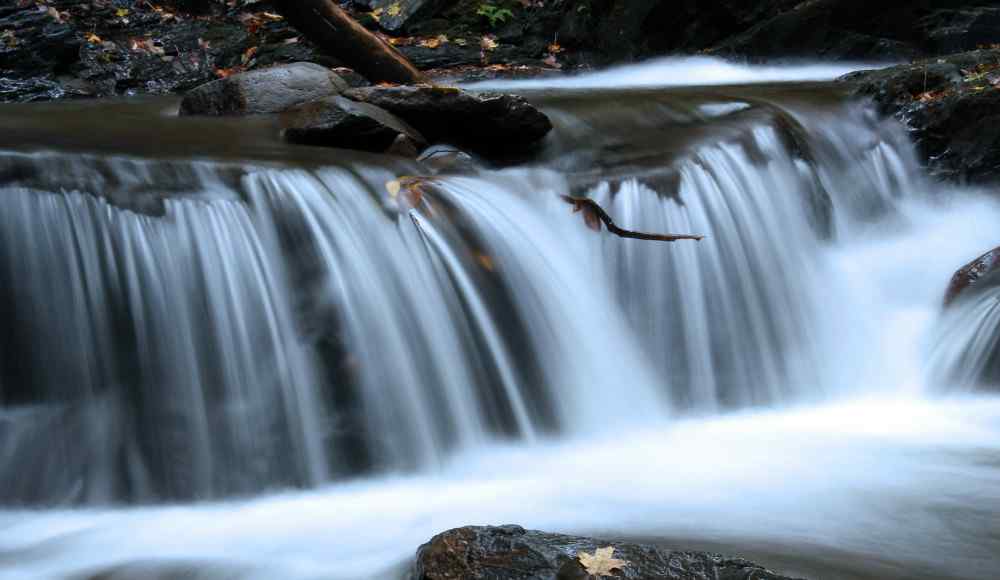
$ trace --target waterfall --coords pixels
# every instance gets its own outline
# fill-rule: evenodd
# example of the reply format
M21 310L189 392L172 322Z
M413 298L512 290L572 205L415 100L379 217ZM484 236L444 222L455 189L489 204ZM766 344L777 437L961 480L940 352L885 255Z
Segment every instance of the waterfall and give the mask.
M0 202L0 303L7 322L0 339L0 501L16 504L143 502L220 498L291 487L310 487L359 475L437 470L457 453L505 441L542 442L662 423L687 414L807 403L838 397L846 381L832 355L847 318L825 306L838 290L827 248L898 212L899 200L923 191L915 158L900 128L853 104L827 108L772 102L761 95L733 102L715 93L703 97L646 95L643 107L587 111L573 95L547 103L558 127L554 143L539 166L435 175L417 164L363 163L308 166L95 157L65 153L0 155L0 167L11 179ZM560 196L571 192L595 198L624 227L642 231L704 234L705 241L667 244L628 240L590 231ZM392 196L385 184L409 172L425 172L416 201ZM653 119L636 123L637 109Z

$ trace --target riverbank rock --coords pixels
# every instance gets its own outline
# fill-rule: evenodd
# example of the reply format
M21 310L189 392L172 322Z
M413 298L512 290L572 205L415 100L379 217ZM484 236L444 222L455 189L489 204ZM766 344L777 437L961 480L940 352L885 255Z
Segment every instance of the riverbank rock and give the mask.
M997 285L1000 281L1000 246L984 254L961 268L953 275L945 295L944 302L945 308L955 302L959 297L975 288L979 289Z
M188 92L182 101L179 112L183 115L246 115L278 113L307 102L338 94L349 88L348 83L326 67L311 63L292 63L238 74L217 80L198 87Z
M986 183L1000 182L1000 49L975 51L878 70L862 71L845 76L840 80L854 84L853 92L856 96L872 99L883 114L896 116L910 128L920 151L934 175L961 182Z
M519 149L535 144L544 138L552 128L551 120L524 99L516 95L488 93L477 94L454 88L423 86L394 86L351 89L342 93L345 97L382 108L396 115L413 126L432 142L443 142L466 146L474 150L500 152Z
M355 102L340 96L331 96L292 108L281 115L285 139L294 143L356 149L377 152L385 152L391 148L393 153L414 156L427 144L423 136L403 121L381 108L365 103Z
M464 527L444 532L419 548L411 579L419 580L584 580L590 577L578 557L581 552L593 555L600 549L613 548L612 558L623 561L604 577L637 579L690 580L792 580L745 560L701 552L671 551L652 546L546 533L509 525L497 527Z

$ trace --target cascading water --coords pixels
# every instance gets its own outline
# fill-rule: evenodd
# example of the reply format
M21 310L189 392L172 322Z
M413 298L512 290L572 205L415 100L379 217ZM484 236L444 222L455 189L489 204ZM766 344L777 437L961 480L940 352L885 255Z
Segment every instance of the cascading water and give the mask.
M843 578L976 578L996 566L1000 545L986 523L997 514L1000 473L981 456L998 451L996 400L928 400L934 393L973 382L938 369L991 364L996 296L985 291L936 321L936 310L951 271L989 247L1000 208L980 192L948 192L923 177L903 130L825 85L648 89L657 64L619 74L645 88L610 92L580 85L530 94L557 123L550 145L534 167L435 174L422 164L373 157L345 160L262 142L237 159L188 161L171 152L143 159L67 152L0 154L0 207L0 502L0 577L165 577L171 574L259 578L386 577L429 535L454 524L514 522L555 530L643 536L762 554L791 570ZM706 234L703 242L653 243L591 232L560 195L590 195L629 230ZM415 190L390 194L387 181L422 174ZM935 541L958 534L962 549Z

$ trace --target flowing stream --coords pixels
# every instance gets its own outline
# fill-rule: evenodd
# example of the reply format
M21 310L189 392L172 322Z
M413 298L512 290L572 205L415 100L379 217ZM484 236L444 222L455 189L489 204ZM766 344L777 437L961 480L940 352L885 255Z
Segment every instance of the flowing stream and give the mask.
M545 530L610 536L745 555L778 570L818 578L989 578L1000 566L1000 399L990 393L1000 319L996 291L981 293L942 313L944 288L954 270L997 244L997 192L944 185L925 177L903 127L846 98L834 67L750 68L700 58L656 62L577 78L512 84L547 112L557 126L536 162L511 168L494 167L444 151L424 162L280 144L272 120L176 119L173 100L4 106L0 116L0 500L0 578L400 578L419 543L457 525L514 523ZM641 231L705 234L704 242L650 243L594 232L560 197L567 194L592 196L624 227Z

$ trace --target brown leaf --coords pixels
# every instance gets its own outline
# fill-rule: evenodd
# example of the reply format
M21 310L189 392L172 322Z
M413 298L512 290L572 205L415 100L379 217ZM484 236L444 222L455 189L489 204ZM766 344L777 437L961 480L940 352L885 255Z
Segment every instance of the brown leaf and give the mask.
M612 576L614 570L621 570L627 565L626 561L613 558L614 548L609 546L604 548L597 549L594 554L589 554L585 552L578 552L577 557L580 563L591 576Z

